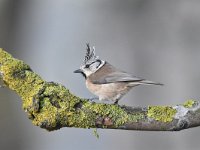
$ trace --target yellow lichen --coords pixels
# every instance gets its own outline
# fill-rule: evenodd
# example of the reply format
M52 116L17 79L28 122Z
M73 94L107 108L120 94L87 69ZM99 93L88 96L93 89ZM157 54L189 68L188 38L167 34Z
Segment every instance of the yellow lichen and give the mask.
M145 118L145 114L139 112L131 113L116 105L92 103L87 100L81 99L77 97L70 93L70 91L63 86L59 84L52 82L48 82L44 81L41 77L32 71L29 66L22 61L14 58L4 50L0 49L0 72L2 75L2 79L5 84L11 89L15 91L22 98L23 102L23 107L26 111L30 119L32 119L33 124L49 130L57 129L64 126L70 126L83 128L87 128L96 127L96 120L99 118L105 118L109 119L110 123L113 127L117 127L121 126L126 123L131 122L136 122L141 119ZM106 128L107 126L102 125Z
M2 62L4 64L0 67L0 71L3 75L3 80L7 86L11 89L15 90L22 98L23 100L28 97L30 97L36 93L37 93L41 86L44 81L37 75L31 71L29 66L25 64L21 61L13 58L12 60L10 57L10 55L4 55L4 57L8 56L9 59L0 59L3 60L7 60L6 62ZM1 60L0 62L1 63Z
M196 102L195 100L189 99L191 100L186 100L188 101L184 102L183 106L186 108L192 108Z
M2 64L9 59L12 59L12 56L1 48L0 49L0 64Z
M147 116L150 118L152 118L156 120L157 121L166 122L170 122L174 119L173 118L177 111L171 107L167 106L149 106L148 109Z
M105 104L99 103L101 104L93 103L86 102L83 106L83 108L86 108L93 111L97 114L101 116L106 117L106 116L110 118L116 127L120 126L127 122L136 122L144 118L144 114L142 113L137 113L129 114L124 110L120 107L116 105L111 105Z

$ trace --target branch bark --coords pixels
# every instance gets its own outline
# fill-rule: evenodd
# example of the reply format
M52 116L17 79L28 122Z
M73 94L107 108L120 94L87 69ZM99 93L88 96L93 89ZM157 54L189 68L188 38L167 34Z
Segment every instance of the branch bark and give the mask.
M95 103L78 97L74 95L62 85L57 83L44 81L40 76L33 72L29 66L22 61L14 58L8 53L2 49L0 49L0 78L4 85L13 90L21 97L23 104L23 108L34 125L44 128L50 131L66 127L91 128L101 128L133 130L169 131L180 130L193 127L200 125L200 103L194 100L189 100L182 104L174 106L158 106L136 107L121 106L110 104Z

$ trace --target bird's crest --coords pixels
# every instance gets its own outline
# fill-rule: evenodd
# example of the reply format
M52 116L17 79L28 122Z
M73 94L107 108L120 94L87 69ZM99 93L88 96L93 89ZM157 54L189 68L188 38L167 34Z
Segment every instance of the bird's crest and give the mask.
M99 57L95 55L95 49L94 45L92 49L89 44L88 42L86 45L87 46L86 51L86 55L84 60L84 64L88 64L87 63L96 61Z

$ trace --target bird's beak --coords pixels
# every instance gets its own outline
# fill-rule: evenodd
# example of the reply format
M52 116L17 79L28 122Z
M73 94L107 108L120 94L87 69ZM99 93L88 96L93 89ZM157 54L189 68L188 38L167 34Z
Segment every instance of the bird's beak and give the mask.
M80 69L78 69L73 72L75 73L80 73L84 72Z

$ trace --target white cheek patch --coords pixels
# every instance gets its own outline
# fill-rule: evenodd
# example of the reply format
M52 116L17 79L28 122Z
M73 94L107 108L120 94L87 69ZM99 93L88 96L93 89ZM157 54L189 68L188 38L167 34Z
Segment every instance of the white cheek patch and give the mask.
M85 65L82 65L80 68L86 76L87 77L93 73L88 69L85 68Z
M98 69L97 69L92 73L94 73L102 67L104 66L105 62L104 60L101 60L101 64L99 65Z
M86 65L89 65L89 64L84 64L84 65L81 65L80 69L81 69L86 76L87 77L96 72L97 70L99 70L101 67L103 67L103 65L105 64L105 61L101 60L101 64L99 66L97 66L98 68L95 67L95 66L90 66L90 68L86 68ZM91 65L91 64L90 65Z

